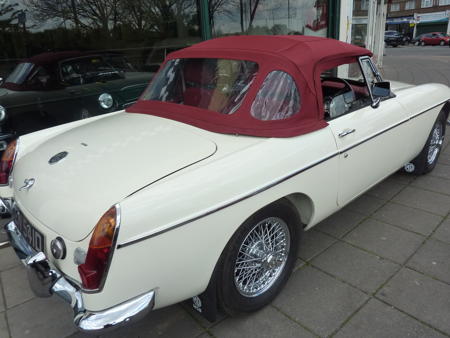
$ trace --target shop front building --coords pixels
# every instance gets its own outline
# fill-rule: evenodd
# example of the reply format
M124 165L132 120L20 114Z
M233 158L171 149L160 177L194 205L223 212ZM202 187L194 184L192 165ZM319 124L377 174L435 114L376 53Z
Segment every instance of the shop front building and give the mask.
M392 0L388 7L388 12L386 24L386 30L396 30L411 38L413 38L421 34L433 32L450 33L449 21L450 9L450 0Z
M311 35L338 38L339 1L331 0L139 0L132 1L118 0L93 1L88 0L2 0L0 4L0 75L5 80L19 60L45 52L74 51L112 51L125 54L129 62L139 71L155 71L167 53L203 40L216 37L239 34L290 34Z

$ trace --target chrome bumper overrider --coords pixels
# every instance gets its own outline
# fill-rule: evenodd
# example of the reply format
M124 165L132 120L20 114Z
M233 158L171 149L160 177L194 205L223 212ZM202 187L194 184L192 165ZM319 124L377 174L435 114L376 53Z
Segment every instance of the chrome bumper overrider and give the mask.
M146 315L149 311L153 309L155 298L155 291L151 291L142 295L108 309L101 311L89 311L84 308L83 298L81 290L62 275L62 273L53 267L43 252L36 252L26 241L13 221L4 226L11 244L18 256L27 268L28 276L32 290L38 297L49 297L53 294L55 294L71 305L74 311L74 322L78 329L85 332L97 334L112 329L139 319Z
M11 213L12 203L12 199L6 198L0 198L0 216L1 218L10 217Z

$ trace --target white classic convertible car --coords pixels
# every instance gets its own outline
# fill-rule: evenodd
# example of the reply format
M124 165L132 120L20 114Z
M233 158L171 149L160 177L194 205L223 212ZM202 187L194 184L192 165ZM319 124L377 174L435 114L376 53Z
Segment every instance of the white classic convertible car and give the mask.
M231 314L258 310L273 300L286 282L294 265L301 234L400 168L415 174L423 174L433 170L440 153L450 108L450 89L437 83L417 86L384 81L371 60L371 51L330 39L302 36L239 36L210 40L170 54L140 100L127 110L71 123L25 135L9 145L1 160L0 169L2 212L12 214L12 221L5 227L12 246L27 268L32 289L39 296L59 295L74 308L74 324L82 331L98 333L136 320L152 310L191 298L196 309L213 321L217 308Z

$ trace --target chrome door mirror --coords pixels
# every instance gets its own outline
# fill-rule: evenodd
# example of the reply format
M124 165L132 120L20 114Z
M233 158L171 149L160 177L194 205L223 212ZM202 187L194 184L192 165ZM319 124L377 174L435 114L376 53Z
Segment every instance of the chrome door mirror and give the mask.
M381 100L381 97L376 97L372 99L372 102L371 107L374 108L378 108L380 104Z
M374 83L372 86L372 93L374 98L378 98L389 97L391 93L390 86L390 82L386 81L379 81L381 82Z

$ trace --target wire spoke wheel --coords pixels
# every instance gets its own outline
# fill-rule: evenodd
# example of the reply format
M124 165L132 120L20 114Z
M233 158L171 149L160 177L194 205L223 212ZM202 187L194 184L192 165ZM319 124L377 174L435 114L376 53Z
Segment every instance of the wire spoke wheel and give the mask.
M234 282L237 289L242 296L249 297L256 297L262 294L272 286L281 274L286 264L289 255L291 238L289 229L286 223L281 218L275 217L270 217L261 221L251 229L240 246L234 267Z
M429 145L427 157L427 162L429 165L433 164L436 160L438 156L443 143L443 127L441 123L437 123L434 127L432 132L431 141Z

